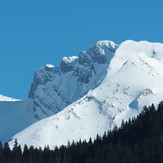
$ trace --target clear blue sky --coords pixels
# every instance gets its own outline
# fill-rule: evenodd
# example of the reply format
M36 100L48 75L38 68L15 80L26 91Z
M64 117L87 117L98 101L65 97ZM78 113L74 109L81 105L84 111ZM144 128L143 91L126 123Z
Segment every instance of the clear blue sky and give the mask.
M79 0L10 0L1 0L0 3L0 94L11 96L17 98L26 98L33 78L34 71L43 66L47 63L51 63L58 66L63 56L77 55L81 50L85 50L94 44L99 40L107 39L119 43L127 39L140 40L145 40L163 43L163 0Z

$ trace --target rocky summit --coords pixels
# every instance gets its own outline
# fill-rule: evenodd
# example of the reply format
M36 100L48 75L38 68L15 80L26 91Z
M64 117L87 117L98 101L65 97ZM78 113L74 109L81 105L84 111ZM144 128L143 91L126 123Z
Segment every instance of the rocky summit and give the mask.
M64 57L61 62L60 67L56 67L51 65L47 65L35 72L34 77L29 95L29 96L33 101L33 109L35 113L35 117L39 120L41 119L57 113L64 109L68 105L82 97L90 90L95 88L102 80L106 75L108 66L118 46L114 42L110 41L99 41L96 45L92 47L87 51L83 51L77 56L68 57Z

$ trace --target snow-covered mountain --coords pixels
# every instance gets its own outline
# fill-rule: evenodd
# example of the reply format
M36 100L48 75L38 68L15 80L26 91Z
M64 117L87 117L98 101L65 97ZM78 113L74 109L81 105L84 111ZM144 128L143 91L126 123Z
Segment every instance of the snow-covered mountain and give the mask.
M19 132L33 123L37 121L36 120L34 117L33 106L32 100L28 99L24 100L20 100L9 97L4 96L0 95L0 139L2 142L6 142L15 134Z
M88 80L83 80L89 82L83 82L79 75L73 80L72 85L69 82L74 74L73 68L72 64L79 65L80 61L80 57L64 58L63 63L68 63L68 69L61 68L60 72L62 71L64 78L63 83L59 82L64 87L58 87L61 94L64 90L64 99L67 99L66 94L67 92L70 100L69 103L73 102L73 103L69 105L64 102L63 107L68 105L66 108L57 114L33 124L13 137L13 140L16 138L21 145L27 144L28 145L33 145L39 147L43 147L48 144L52 148L57 145L58 146L67 144L68 141L88 140L90 137L95 138L97 133L101 135L106 131L112 129L115 125L120 126L121 122L139 114L144 106L145 105L149 105L153 103L157 105L163 98L163 44L159 43L152 43L144 41L139 42L131 41L126 41L117 46L114 44L113 53L109 54L106 61L107 71L105 70L106 66L102 67L103 63L97 61L93 62L94 67L93 69L99 69L96 67L101 66L98 76L93 70ZM38 87L33 84L31 93L30 92L30 97L35 97L35 109L37 114L40 105L39 101L44 98L43 94L51 96L51 86L55 86L56 81L45 82L42 78L38 78L43 80L43 82L38 82ZM85 95L82 93L78 96L74 96L74 91L80 92L84 87L75 83L78 79L84 85L90 82L95 83L88 87L89 92ZM93 54L88 52L82 52L85 58L85 64ZM106 47L109 42L105 41L99 43L105 47ZM44 76L49 73L43 69L42 69ZM63 85L68 82L69 88L65 88ZM35 81L37 81L37 75L35 75ZM79 99L74 102L71 99ZM9 145L12 146L13 142L12 140ZM107 55L106 51L103 55ZM52 71L50 65L50 72ZM49 76L52 76L51 72ZM47 92L45 94L45 88ZM44 93L40 93L43 91L44 89Z
M33 82L29 94L29 98L33 99L33 108L35 112L35 116L37 119L41 119L57 113L62 110L73 102L82 97L91 89L95 88L101 81L105 77L107 72L107 68L110 62L110 61L114 54L117 46L114 42L110 41L99 41L96 45L89 49L88 51L84 51L79 54L79 56L65 57L62 60L59 68L49 64L47 64L45 68L42 68L35 72Z
M53 65L47 64L45 68L41 68L35 73L30 92L29 93L29 99L23 100L19 100L12 98L0 95L0 140L3 142L7 141L14 135L33 123L43 118L48 117L60 111L70 104L83 96L91 89L95 88L105 76L107 72L107 68L110 61L117 47L117 45L111 41L99 41L96 45L91 48L87 51L81 52L77 58L77 56L71 57L64 57L59 68L54 67Z

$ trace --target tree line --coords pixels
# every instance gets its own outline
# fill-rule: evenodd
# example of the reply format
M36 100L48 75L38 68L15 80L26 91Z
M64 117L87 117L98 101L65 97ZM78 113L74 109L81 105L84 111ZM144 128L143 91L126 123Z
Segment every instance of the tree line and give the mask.
M123 122L120 128L115 127L113 130L106 133L101 137L97 135L96 139L92 142L91 138L88 142L82 141L70 143L66 146L62 146L59 148L56 147L53 151L47 145L44 149L24 146L23 151L20 146L16 140L12 151L9 147L8 143L4 144L0 143L0 163L163 163L163 103L159 103L157 110L153 104L149 107L145 107L143 111L135 118L131 119L127 122Z

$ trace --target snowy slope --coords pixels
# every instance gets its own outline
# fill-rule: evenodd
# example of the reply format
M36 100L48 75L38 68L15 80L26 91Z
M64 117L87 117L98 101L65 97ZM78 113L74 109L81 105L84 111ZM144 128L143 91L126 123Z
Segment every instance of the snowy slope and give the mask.
M126 120L140 113L144 105L149 105L153 103L156 105L162 100L163 94L163 44L157 43L151 43L144 41L139 42L131 41L124 41L117 49L110 62L109 63L106 75L102 82L97 87L90 91L83 97L71 104L59 113L48 118L42 120L30 126L21 132L15 135L13 139L17 138L18 142L22 145L26 144L41 147L48 145L52 148L55 146L66 145L68 141L72 142L74 140L84 139L88 140L90 137L94 138L98 132L100 135L109 129L112 129L114 125L120 126L122 120ZM11 141L9 146L13 146L13 141Z
M3 142L9 141L10 137L19 132L36 121L36 119L34 119L33 105L31 100L30 99L24 100L19 100L4 96L0 95L0 140Z
M9 97L1 95L0 96L0 101L11 101L9 102L14 101L12 102L17 101L21 101L18 99L16 99Z
M33 99L33 109L35 112L35 117L40 120L41 119L57 113L73 102L82 97L91 89L95 88L106 75L107 71L108 64L110 63L111 58L112 58L117 47L117 45L111 41L99 41L95 46L91 47L88 51L84 51L79 54L79 56L65 57L62 60L59 68L56 67L48 63L45 68L42 68L35 72L34 79L29 94L29 98Z

